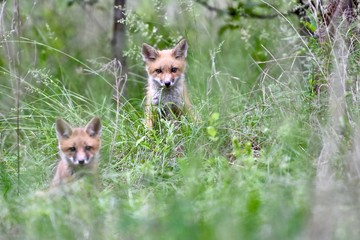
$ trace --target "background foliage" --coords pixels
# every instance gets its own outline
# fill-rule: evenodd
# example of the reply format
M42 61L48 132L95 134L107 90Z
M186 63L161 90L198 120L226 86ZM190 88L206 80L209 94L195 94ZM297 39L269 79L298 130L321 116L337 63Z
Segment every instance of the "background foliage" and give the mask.
M127 93L125 99L116 94L114 83L119 73L124 74L112 60L111 44L113 2L104 0L92 1L56 1L33 0L20 2L20 32L14 31L14 1L2 1L0 16L1 45L0 66L0 239L294 239L299 238L322 239L357 239L359 219L358 207L359 113L358 67L359 63L357 21L347 25L345 19L336 25L337 33L321 43L315 33L320 27L313 11L308 10L306 19L288 13L299 5L294 1L204 1L219 10L210 10L203 1L129 0L126 11L127 46L123 53L127 58ZM197 121L184 118L180 126L164 121L156 131L146 130L143 111L146 77L140 51L143 42L162 48L171 48L181 37L189 41L186 78ZM58 157L54 123L59 116L76 125L84 125L94 114L103 120L103 142L98 183L83 179L55 191L47 191ZM304 24L313 35L303 35ZM15 100L20 100L19 109Z

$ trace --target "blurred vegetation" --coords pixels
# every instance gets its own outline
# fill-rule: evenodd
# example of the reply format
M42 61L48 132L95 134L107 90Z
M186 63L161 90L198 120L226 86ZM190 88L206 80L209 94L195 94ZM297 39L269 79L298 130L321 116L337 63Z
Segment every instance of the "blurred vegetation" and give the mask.
M126 10L127 48L123 50L127 60L127 97L119 103L114 100L114 83L118 73L111 48L113 1L102 0L90 1L61 1L29 0L20 2L20 37L16 40L12 26L15 1L0 1L0 239L275 239L320 238L324 235L311 235L313 229L323 229L324 222L312 222L318 197L317 180L319 176L318 160L326 143L324 139L331 115L329 79L334 75L334 45L331 38L321 43L315 34L318 28L316 15L308 8L304 19L289 13L300 6L298 1L238 1L146 0L128 1ZM359 90L358 86L359 56L358 26L356 21L349 25L348 32L341 32L350 50L345 78L346 115L341 120L341 131L337 132L340 147L329 163L336 180L336 192L325 200L334 204L325 209L332 213L331 228L325 228L334 239L357 239L360 216L357 212L358 176L350 177L348 163L359 157L356 146L356 131L359 120ZM189 43L186 79L197 122L184 117L180 126L164 120L156 131L147 130L144 121L144 103L146 75L140 53L141 44L145 42L159 48L170 48L182 38L186 38ZM103 134L98 186L85 178L54 191L47 191L58 157L54 121L59 116L76 125L84 125L94 115L100 116L103 123ZM16 110L16 80L20 80L20 109ZM11 55L20 61L17 74L13 70ZM226 11L222 13L209 9L206 4ZM304 36L301 31L304 25L310 34ZM20 126L18 133L16 122L18 116ZM335 202L336 196L344 197Z

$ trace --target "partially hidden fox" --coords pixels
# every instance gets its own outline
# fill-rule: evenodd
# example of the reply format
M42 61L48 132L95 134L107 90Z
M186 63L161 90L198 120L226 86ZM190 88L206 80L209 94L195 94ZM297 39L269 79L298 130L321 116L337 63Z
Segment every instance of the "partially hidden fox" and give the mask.
M56 172L51 184L51 187L55 187L68 182L87 173L96 174L99 157L99 152L101 144L101 133L102 127L100 119L98 117L94 117L84 128L73 128L65 121L61 119L56 119L56 132L58 140L58 144L60 159L56 168Z
M177 118L186 112L191 113L191 107L185 82L185 73L188 44L186 40L182 39L173 49L159 50L145 43L142 45L142 56L145 63L148 76L145 113L146 115L146 123L151 130L154 124L156 112L160 112L161 117L168 119L172 119ZM159 107L158 111L153 111L158 107Z

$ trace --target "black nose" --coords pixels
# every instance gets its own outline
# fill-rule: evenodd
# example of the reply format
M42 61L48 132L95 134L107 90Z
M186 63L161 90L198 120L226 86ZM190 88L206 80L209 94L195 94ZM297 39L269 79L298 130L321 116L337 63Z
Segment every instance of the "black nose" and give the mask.
M165 82L165 86L168 87L169 87L171 83L169 82Z
M84 164L86 162L83 160L79 160L79 164Z

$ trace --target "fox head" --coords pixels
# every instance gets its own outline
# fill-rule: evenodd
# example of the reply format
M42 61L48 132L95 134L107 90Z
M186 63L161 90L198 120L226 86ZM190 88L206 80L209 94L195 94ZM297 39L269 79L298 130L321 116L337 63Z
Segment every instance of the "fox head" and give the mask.
M59 143L59 151L62 159L64 159L71 165L85 165L97 160L99 153L100 146L101 142L100 138L102 125L100 120L98 117L94 117L84 128L72 128L68 123L61 119L56 119L56 131Z
M186 40L182 39L173 49L162 50L158 50L150 45L144 43L142 47L142 53L143 59L146 64L146 69L149 76L149 81L158 85L161 87L170 88L175 85L180 79L184 78L185 66L186 66L185 61L187 54L188 45Z

